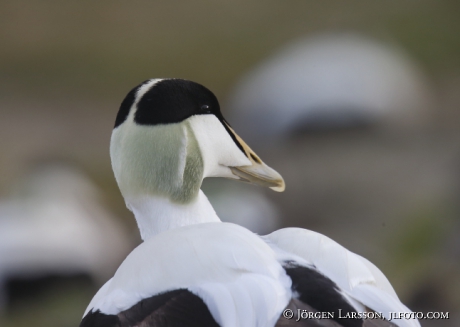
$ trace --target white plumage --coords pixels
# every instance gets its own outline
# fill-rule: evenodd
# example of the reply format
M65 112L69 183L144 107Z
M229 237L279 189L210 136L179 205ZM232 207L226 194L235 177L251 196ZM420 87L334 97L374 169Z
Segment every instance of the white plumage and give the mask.
M285 228L262 237L272 248L282 256L294 254L302 258L308 264L315 266L318 271L335 282L346 295L353 299L355 308L361 312L365 311L363 305L377 312L383 313L386 319L390 319L389 312L411 312L406 306L401 303L396 293L388 280L376 266L366 259L346 249L326 236L309 230L297 228ZM399 326L419 326L418 321L414 320L394 321Z
M201 297L215 315L216 321L223 326L265 326L274 325L280 314L289 301L291 283L277 261L274 251L264 242L246 229L234 224L226 223L202 223L164 232L147 240L137 248L127 257L114 276L96 296L88 308L96 308L106 313L113 314L128 309L144 298L170 290L184 288Z

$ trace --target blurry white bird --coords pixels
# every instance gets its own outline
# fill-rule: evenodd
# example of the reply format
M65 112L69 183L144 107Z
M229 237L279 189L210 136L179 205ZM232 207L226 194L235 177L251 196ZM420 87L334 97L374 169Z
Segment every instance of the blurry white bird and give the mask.
M329 130L374 125L389 127L401 127L405 129L423 124L431 98L425 77L415 64L404 52L397 48L354 33L325 33L296 41L288 45L273 55L246 74L238 84L230 97L229 106L235 123L243 129L248 138L265 144L268 140L278 140L294 132L302 131Z
M411 312L399 300L390 284L381 272L367 260L347 250L328 238L315 232L296 228L282 229L261 238L241 226L221 222L200 188L204 177L222 177L244 181L283 191L285 186L282 177L262 161L233 130L221 114L218 101L211 91L196 83L178 79L153 79L145 82L132 90L123 101L117 116L111 140L110 151L115 176L128 208L134 213L144 242L129 255L112 278L98 292L88 306L80 326L312 326L419 326L418 320L359 319L360 314L377 312L390 319L390 312ZM324 319L312 317L301 319L302 310L330 314Z
M61 164L49 164L40 167L27 176L25 184L20 187L17 195L0 202L0 291L10 278L33 279L48 276L62 276L80 274L89 275L97 283L105 281L132 247L132 242L115 219L99 202L99 192L89 179L77 170ZM3 302L7 301L5 292L0 292Z

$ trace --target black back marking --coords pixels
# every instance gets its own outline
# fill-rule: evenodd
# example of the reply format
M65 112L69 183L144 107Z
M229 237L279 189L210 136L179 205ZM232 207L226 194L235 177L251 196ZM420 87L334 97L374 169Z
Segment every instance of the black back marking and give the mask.
M92 311L91 311L83 318L80 324L80 327L121 327L121 324L119 319L117 315L107 315L102 313L98 310L94 312Z
M157 327L219 327L202 299L185 289L180 289L159 294L143 300L132 307L115 315L107 315L103 314L98 311L88 313L81 322L80 327L130 327L134 326Z
M346 313L357 312L338 291L337 285L331 280L314 269L301 266L288 262L284 267L286 272L292 280L292 289L299 294L298 299L304 303L309 305L320 312L334 312L334 320L344 327L363 327L363 320L359 319L339 319L339 309L341 309L341 315L346 317Z

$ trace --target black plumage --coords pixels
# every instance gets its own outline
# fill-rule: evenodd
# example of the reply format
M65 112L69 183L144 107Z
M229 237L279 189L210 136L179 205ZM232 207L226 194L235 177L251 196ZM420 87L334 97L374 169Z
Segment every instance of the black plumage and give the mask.
M219 326L212 316L209 310L201 298L187 290L183 289L179 289L150 297L139 302L134 306L115 315L107 315L97 311L88 313L81 322L80 327L132 327L136 326L141 327L217 327Z
M344 316L349 313L356 311L343 296L338 290L338 286L328 278L312 268L296 265L295 263L289 262L283 266L286 272L292 280L292 288L295 294L298 294L298 299L304 303L309 305L321 312L330 312L334 314L334 319L345 327L358 327L362 326L362 319L340 319L339 308Z

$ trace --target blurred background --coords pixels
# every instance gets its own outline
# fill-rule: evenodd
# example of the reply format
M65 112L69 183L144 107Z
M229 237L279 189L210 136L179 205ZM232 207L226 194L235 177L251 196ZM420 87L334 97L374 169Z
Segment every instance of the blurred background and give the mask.
M203 188L223 220L238 222L261 234L287 226L297 226L320 232L375 263L389 278L403 302L415 311L450 311L449 321L421 321L422 326L458 326L460 322L460 15L460 2L455 0L385 1L294 0L288 1L100 1L0 1L0 325L4 327L35 326L77 326L88 303L101 284L111 276L128 252L140 242L133 216L125 207L112 173L108 148L117 109L129 89L151 77L175 77L193 80L210 88L220 99L222 111L232 125L263 160L283 175L288 188L281 194L225 180L206 180Z

